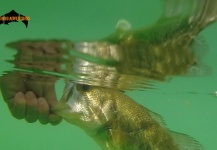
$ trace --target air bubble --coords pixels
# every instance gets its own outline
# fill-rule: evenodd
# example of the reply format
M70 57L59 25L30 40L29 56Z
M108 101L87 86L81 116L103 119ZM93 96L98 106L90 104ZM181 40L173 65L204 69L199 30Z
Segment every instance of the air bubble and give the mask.
M214 94L217 98L217 91L215 91Z
M123 19L119 20L116 26L116 30L119 31L126 31L131 29L131 25L127 20Z

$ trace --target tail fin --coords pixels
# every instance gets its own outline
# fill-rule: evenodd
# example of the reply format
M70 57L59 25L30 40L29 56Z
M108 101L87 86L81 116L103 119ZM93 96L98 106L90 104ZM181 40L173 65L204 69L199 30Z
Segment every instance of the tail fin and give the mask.
M180 16L178 17L182 18L186 18L187 16L190 25L196 26L199 27L199 30L203 29L205 27L211 23L216 21L217 19L217 0L175 0L177 1L171 0L164 0L165 4L165 9L163 14L162 15L161 19Z
M192 14L189 19L190 23L198 22L200 26L201 29L205 27L211 23L217 20L217 0L203 0L197 1L199 0L193 0L195 1L194 4L195 6L193 10L192 9Z

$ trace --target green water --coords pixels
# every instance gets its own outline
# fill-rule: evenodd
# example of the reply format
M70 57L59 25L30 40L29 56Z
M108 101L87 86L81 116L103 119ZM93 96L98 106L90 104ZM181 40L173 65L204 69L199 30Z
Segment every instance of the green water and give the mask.
M12 65L4 61L12 58L16 52L4 47L6 43L22 39L68 39L73 41L77 41L98 39L106 36L115 30L115 26L119 19L126 19L132 24L133 28L139 27L153 23L161 15L161 1L141 0L134 1L126 0L112 0L108 1L100 0L94 0L90 1L84 0L78 0L59 2L61 1L22 1L24 0L10 1L4 0L0 2L0 15L7 13L13 9L19 13L30 16L31 19L27 28L21 23L12 23L9 25L0 25L0 74L7 70L13 70ZM217 69L216 64L217 48L216 44L217 40L216 29L217 31L217 24L213 24L201 33L206 40L210 50L203 60L212 68L212 74L204 77L178 77L174 78L169 82L158 82L153 85L155 89L151 89L144 91L134 91L126 93L135 100L153 111L158 113L163 116L169 129L190 135L196 139L208 150L217 150L217 145L216 141L217 137L217 98L214 94L217 89ZM26 149L39 150L60 150L76 149L74 150L86 149L95 150L100 149L95 143L78 128L63 121L60 125L54 127L50 125L41 125L39 122L31 124L25 122L25 120L17 120L12 117L1 97L0 106L0 149L5 150L22 150ZM62 85L60 82L57 86L58 95L61 95Z

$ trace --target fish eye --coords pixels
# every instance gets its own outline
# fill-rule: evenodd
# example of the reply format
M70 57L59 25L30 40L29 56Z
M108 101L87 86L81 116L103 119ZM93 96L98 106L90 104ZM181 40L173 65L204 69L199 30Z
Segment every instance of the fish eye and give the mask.
M81 87L82 91L86 92L87 91L91 88L90 87L89 85L83 85L85 84L81 85Z
M90 86L85 84L79 84L78 89L84 92L87 92L90 88Z

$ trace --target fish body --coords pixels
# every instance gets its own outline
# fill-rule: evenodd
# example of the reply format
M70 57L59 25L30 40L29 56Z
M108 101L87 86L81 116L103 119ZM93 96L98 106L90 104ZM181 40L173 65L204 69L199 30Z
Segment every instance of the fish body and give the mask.
M22 51L31 51L25 59L18 58L16 62L16 67L23 69L30 70L49 71L54 71L49 74L58 72L61 77L69 76L74 77L75 83L80 83L98 86L102 86L122 90L140 88L147 88L146 83L151 80L164 80L168 77L175 76L184 75L198 72L203 75L210 72L210 68L205 65L198 56L202 49L205 50L204 43L197 39L197 35L210 24L216 21L217 17L217 0L164 0L164 10L157 22L152 25L139 28L140 29L131 29L129 23L123 20L119 22L115 32L107 37L94 41L86 41L73 43L67 40L27 41L21 41L9 43L8 46L12 47L18 50L18 56L23 55ZM45 69L41 67L43 63L49 63L58 67L54 70ZM41 50L45 54L38 58L32 54ZM138 87L134 85L142 83L146 84ZM29 61L29 57L33 57L33 60Z
M77 126L81 128L101 146L105 150L185 150L189 149L194 150L202 150L202 147L195 141L188 137L173 132L166 129L161 123L155 120L160 117L159 116L136 102L118 90L107 88L86 85L80 84L76 84L66 90L65 95L61 98L60 102L55 105L52 109L53 113L54 113L64 118L68 122Z
M147 79L164 80L169 76L184 75L191 71L191 67L196 67L206 73L210 69L201 66L202 62L197 56L199 52L198 47L203 47L205 44L196 38L197 34L210 24L216 21L217 17L217 0L204 0L200 1L194 0L179 0L175 1L171 0L165 0L165 5L163 14L156 23L150 26L137 29L125 28L131 26L125 21L120 21L115 32L109 36L98 41L92 42L79 43L75 49L80 52L93 56L110 60L116 60L118 63L114 65L112 72L105 69L106 74L111 74L116 71L120 74L128 74L142 76ZM82 62L84 67L87 68L86 62ZM90 62L89 67L93 66ZM83 72L88 73L81 69ZM103 68L109 68L107 66Z
M123 90L131 88L132 83L141 83L148 80L164 80L172 76L189 75L205 75L210 73L210 68L206 66L199 56L201 51L206 51L205 43L197 38L197 35L210 24L216 21L217 17L217 0L204 0L200 1L196 0L179 0L175 1L171 0L164 0L165 4L164 11L158 21L152 25L138 29L131 29L130 24L126 21L121 20L117 25L116 32L108 36L97 41L89 42L79 42L74 44L73 50L82 54L86 54L94 58L99 62L94 62L84 58L79 58L71 59L73 67L66 69L75 71L79 74L83 74L87 80L79 83L82 83L92 85L109 87Z
M197 66L199 61L195 54L197 50L192 47L196 41L195 38L199 32L211 23L216 21L217 17L217 0L165 0L165 9L160 19L152 26L134 30L118 26L115 33L98 41L73 43L67 40L35 41L19 41L8 45L18 50L18 54L14 57L17 59L13 62L17 68L28 69L39 71L50 71L71 75L77 75L81 78L75 83L86 83L92 85L76 84L66 90L60 102L52 107L52 112L62 117L67 121L80 127L100 145L102 149L123 150L202 150L203 148L195 141L188 137L167 130L162 124L157 121L152 112L137 103L116 89L126 90L131 84L136 82L138 78L129 78L129 75L142 77L147 79L164 80L167 76L180 75L185 74L191 66ZM40 64L48 64L48 62L57 68L53 67L46 69ZM43 56L39 55L33 55L41 49ZM29 51L23 58L22 51Z

